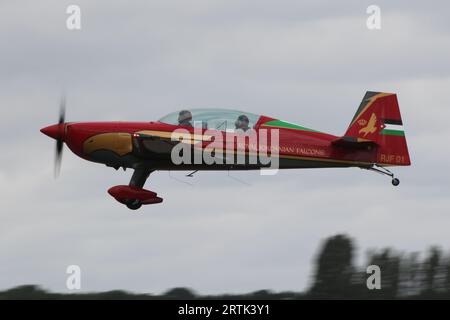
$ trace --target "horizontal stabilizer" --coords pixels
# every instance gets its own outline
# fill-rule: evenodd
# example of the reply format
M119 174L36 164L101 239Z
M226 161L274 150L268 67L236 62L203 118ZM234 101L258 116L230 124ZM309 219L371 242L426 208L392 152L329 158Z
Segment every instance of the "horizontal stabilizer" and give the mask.
M359 148L366 148L370 146L374 146L373 147L377 146L377 143L371 140L349 136L344 136L339 138L332 141L332 145L338 146L352 148L358 149Z

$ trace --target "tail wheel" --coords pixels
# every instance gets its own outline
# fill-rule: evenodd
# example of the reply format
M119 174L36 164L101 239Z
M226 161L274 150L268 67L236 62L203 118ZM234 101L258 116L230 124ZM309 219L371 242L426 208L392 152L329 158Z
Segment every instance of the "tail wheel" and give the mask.
M394 177L394 173L391 172L391 171L384 167L377 164L374 164L374 165L368 168L365 168L365 169L377 172L378 173L390 176L392 179L391 181L393 186L397 186L400 184L400 180L399 179Z
M131 200L127 201L126 205L129 209L134 210L135 210L139 209L142 205L142 204L139 200L133 199L135 200Z

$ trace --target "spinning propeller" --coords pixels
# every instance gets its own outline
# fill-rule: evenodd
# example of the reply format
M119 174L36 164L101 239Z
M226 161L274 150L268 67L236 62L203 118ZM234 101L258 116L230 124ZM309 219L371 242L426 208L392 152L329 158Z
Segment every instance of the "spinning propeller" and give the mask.
M65 110L66 100L64 96L61 98L60 105L59 116L58 123L41 129L41 132L52 138L56 140L55 159L54 166L54 170L55 178L59 176L61 166L63 149L65 132Z

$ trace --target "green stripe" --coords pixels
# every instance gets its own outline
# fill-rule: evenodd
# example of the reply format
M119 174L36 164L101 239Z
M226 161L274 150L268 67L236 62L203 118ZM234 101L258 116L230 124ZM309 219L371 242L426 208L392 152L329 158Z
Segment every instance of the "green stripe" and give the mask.
M404 131L394 130L385 129L381 131L380 134L385 135L389 135L404 136Z
M265 126L270 126L286 128L298 130L300 130L312 132L319 132L319 131L308 128L290 123L279 120L272 120L262 124Z

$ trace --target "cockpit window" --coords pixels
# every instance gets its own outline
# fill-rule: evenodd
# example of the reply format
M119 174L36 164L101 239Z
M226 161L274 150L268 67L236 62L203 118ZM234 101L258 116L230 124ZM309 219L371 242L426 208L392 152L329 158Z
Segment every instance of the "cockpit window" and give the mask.
M242 111L222 109L189 109L188 108L172 113L160 119L159 122L175 125L181 125L206 129L233 132L237 129L246 130L254 127L260 117L261 116Z

